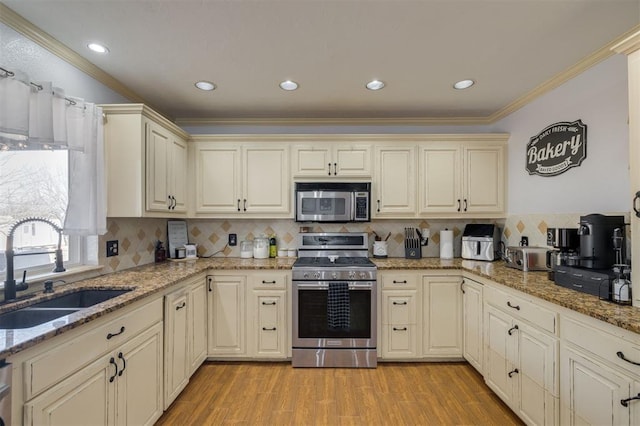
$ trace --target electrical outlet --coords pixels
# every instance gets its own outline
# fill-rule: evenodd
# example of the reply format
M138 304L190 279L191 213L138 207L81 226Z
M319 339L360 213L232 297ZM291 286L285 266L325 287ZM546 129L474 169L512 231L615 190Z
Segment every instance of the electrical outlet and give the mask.
M118 240L112 240L106 242L106 257L110 257L119 255L118 254Z
M231 246L236 246L237 244L237 234L229 234L228 239L228 245Z
M520 246L528 246L529 242L528 238L527 236L523 236L521 237Z

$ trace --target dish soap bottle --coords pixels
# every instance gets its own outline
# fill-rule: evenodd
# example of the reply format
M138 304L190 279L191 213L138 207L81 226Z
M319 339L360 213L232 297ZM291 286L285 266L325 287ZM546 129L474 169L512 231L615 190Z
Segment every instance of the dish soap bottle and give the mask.
M277 251L276 240L275 236L272 236L269 240L269 257L271 258L275 258L277 254Z

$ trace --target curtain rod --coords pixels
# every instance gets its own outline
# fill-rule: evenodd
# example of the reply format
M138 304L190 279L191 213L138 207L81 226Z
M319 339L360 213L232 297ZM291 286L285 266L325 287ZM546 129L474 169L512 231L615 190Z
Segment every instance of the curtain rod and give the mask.
M15 73L2 67L0 67L0 71L4 73L5 75L1 78L11 77L15 76ZM43 86L39 84L32 82L28 82L39 91L43 90ZM76 105L78 103L77 102L69 98L65 97L64 99L72 105Z

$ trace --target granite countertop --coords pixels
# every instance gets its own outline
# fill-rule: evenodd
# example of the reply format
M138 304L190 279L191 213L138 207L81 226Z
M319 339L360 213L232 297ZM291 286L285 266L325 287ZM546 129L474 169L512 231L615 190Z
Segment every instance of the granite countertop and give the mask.
M42 325L26 329L0 330L0 360L60 334L164 290L188 278L207 271L224 270L290 270L296 258L256 259L226 258L212 258L146 265L69 284L58 286L53 294L38 293L33 297L0 307L0 314L81 289L132 289L118 297ZM546 272L523 272L506 267L503 262L483 262L458 259L444 260L437 258L410 259L398 258L372 259L380 271L397 269L416 270L443 269L464 270L563 307L582 313L636 333L640 333L640 309L600 300L596 297L560 287L547 279Z

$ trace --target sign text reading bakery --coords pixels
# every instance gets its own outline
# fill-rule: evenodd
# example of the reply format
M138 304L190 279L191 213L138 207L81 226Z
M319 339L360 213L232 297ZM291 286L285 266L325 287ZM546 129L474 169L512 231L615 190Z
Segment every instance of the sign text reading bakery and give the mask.
M543 176L556 176L574 167L578 167L586 157L587 127L581 120L571 122L558 122L547 127L537 135L532 137L527 145L527 161L526 168L529 174Z

